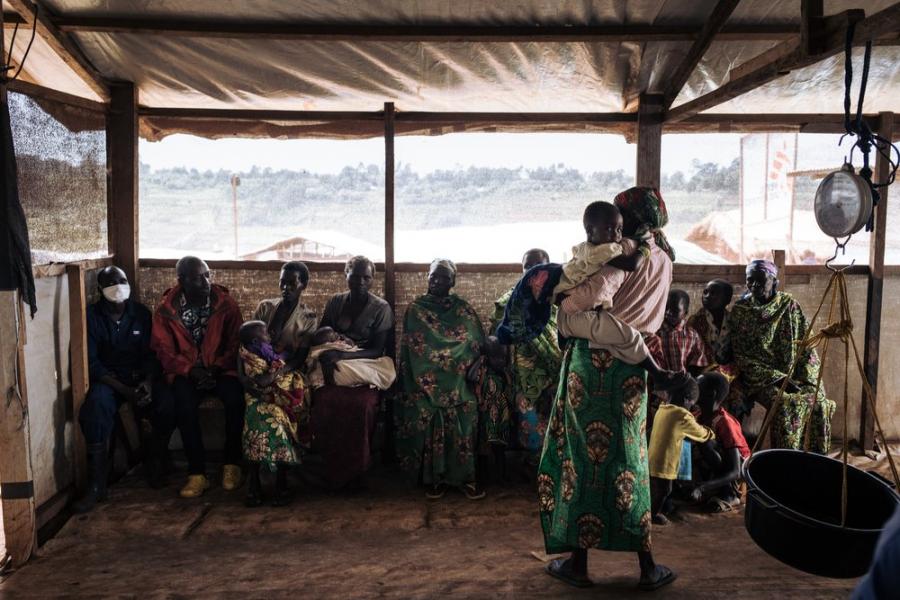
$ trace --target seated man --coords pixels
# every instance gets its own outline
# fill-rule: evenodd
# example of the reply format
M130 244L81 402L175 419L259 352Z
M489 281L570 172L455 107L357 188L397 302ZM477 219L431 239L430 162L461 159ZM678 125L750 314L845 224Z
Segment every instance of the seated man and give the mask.
M152 393L154 375L158 369L155 357L150 348L151 328L151 313L146 307L130 298L130 287L125 273L117 267L110 265L97 274L97 285L102 298L87 308L86 317L90 387L78 416L87 447L89 484L86 493L72 506L75 512L81 513L91 511L97 503L106 499L108 441L113 430L117 412L121 404L128 402L138 411L146 413L158 394ZM168 439L173 427L154 418L154 432Z
M211 283L208 265L198 257L188 256L179 260L176 266L178 284L165 292L161 302L154 315L151 346L158 356L167 384L166 388L175 412L189 466L189 478L179 494L185 498L199 497L210 486L205 474L205 453L199 421L198 407L205 394L215 394L224 405L226 427L222 487L228 491L237 489L241 484L242 437L244 410L243 389L236 375L240 327L243 321L240 309L225 287Z
M700 411L699 423L712 429L715 434L715 439L700 446L700 474L702 482L693 489L692 496L695 500L708 499L708 507L711 512L727 512L740 505L740 501L737 484L741 476L741 465L750 455L750 449L744 436L739 421L721 406L729 394L729 384L727 378L719 373L707 373L698 378L699 394L698 404Z

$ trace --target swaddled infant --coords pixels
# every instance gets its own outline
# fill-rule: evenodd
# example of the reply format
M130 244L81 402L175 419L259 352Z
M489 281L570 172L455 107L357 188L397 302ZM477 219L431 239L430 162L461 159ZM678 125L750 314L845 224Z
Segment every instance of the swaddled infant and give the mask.
M384 390L388 389L396 377L393 361L390 357L383 356L376 358L358 358L341 360L335 364L334 375L334 385L353 387L365 385ZM316 389L326 384L320 358L325 352L334 351L349 353L361 352L360 348L350 340L330 327L320 327L313 335L311 348L307 360L308 379L311 387Z

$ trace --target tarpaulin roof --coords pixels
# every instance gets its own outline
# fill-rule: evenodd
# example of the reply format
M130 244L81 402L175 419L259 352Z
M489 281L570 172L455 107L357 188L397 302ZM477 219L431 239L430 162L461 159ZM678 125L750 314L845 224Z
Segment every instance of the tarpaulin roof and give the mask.
M156 107L345 111L375 111L391 100L399 111L560 112L634 112L641 92L660 92L691 46L692 40L595 42L394 41L281 39L277 37L224 37L155 33L76 31L70 33L90 63L107 79L133 81L139 89L141 105ZM585 0L485 2L481 0L409 0L357 2L346 0L223 2L216 0L45 0L41 3L57 18L102 18L141 21L235 24L380 26L545 26L636 25L702 27L717 0ZM713 108L710 112L744 113L838 112L842 105L843 57L836 57L790 74L749 93ZM722 85L730 70L777 44L777 40L734 40L713 42L675 102L676 106ZM899 47L877 46L874 50L866 111L900 110ZM28 77L35 83L88 98L97 98L40 39L36 40L26 66ZM800 25L798 0L742 0L729 19L728 25ZM825 15L863 6L868 16L893 4L893 0L825 1ZM141 133L156 138L179 129L176 121L153 117ZM252 135L278 135L286 124L262 123ZM19 31L13 57L20 57L27 43L30 31ZM314 132L335 126L293 125ZM366 133L363 125L338 134ZM560 124L557 129L580 129L577 124Z

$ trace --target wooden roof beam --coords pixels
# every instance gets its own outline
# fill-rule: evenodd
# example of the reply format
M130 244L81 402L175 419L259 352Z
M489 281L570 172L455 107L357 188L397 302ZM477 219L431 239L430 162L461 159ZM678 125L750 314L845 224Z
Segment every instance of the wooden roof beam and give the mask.
M75 41L66 33L59 30L44 7L40 5L40 9L37 19L37 33L80 79L105 102L109 101L110 95L109 88L105 80L87 59ZM30 0L7 0L9 4L28 25L32 25L34 18L34 6Z
M154 35L198 37L287 39L311 41L521 42L526 41L577 42L617 42L694 41L705 28L694 25L523 25L491 26L447 25L336 25L305 23L253 23L229 21L216 22L178 19L86 17L58 17L53 19L61 31L69 33L91 32L98 33L128 33ZM779 23L756 25L732 25L722 27L716 39L727 41L781 40L799 35L801 29L796 25Z
M666 114L666 122L680 121L723 103L798 69L812 65L844 50L846 29L851 22L856 22L853 45L862 45L867 41L897 34L900 29L900 2L889 7L865 19L862 10L851 10L829 17L817 17L812 11L808 35L802 39L797 38L783 42L750 62L730 71L728 83L700 97L671 109Z
M668 83L663 91L663 111L668 110L684 86L715 38L723 28L726 22L738 4L740 0L719 0L694 42L687 54L669 78Z
M3 11L2 17L3 25L4 29L11 29L17 26L28 25L29 22L22 18L18 13L13 12L9 12Z

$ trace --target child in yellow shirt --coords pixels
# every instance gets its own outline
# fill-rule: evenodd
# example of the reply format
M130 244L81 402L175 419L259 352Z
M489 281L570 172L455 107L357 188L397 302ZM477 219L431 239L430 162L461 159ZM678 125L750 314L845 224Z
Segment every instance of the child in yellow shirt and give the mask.
M661 508L672 491L673 483L677 476L684 438L697 442L706 442L716 437L710 428L699 424L690 411L699 398L699 390L697 382L691 378L686 385L670 392L670 402L660 406L656 413L650 438L648 459L651 489L651 501L652 523L664 526L668 521L661 512Z

